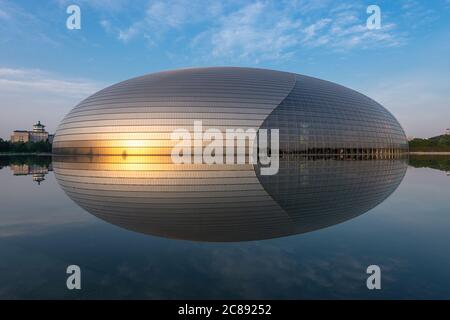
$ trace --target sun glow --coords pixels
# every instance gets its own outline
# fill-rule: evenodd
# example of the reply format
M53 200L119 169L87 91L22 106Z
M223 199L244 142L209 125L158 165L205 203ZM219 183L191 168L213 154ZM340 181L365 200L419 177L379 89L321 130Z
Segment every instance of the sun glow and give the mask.
M124 141L124 147L129 148L133 148L152 147L152 145L151 140L128 140Z

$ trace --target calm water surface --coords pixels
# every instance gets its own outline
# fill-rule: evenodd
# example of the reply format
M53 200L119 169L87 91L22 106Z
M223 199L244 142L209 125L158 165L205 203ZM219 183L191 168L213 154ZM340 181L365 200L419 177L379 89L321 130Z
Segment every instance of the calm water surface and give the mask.
M68 172L56 171L70 167L52 164L46 159L23 160L1 157L0 177L0 299L70 298L261 298L450 298L450 174L450 158L413 158L396 190L394 178L390 184L395 191L389 190L388 185L380 190L380 203L372 208L364 214L356 213L337 219L332 223L320 221L320 230L265 240L216 242L207 242L203 233L183 234L157 229L171 237L188 238L195 240L178 240L130 231L124 228L139 229L139 222L126 220L105 219L103 207L99 209L95 192L91 194L93 202L83 202L69 193L75 202L67 195L68 179ZM277 191L284 183L260 180L265 189L283 208L296 206L294 194L277 198ZM366 288L366 267L372 264L380 265L382 272L382 290L370 291ZM66 267L73 263L82 268L82 290L66 290ZM343 193L334 199L338 208L340 199L351 200L356 190L339 188ZM240 238L247 230L230 228L219 235ZM155 221L164 225L159 216L155 220L142 222L145 228L151 228ZM114 218L123 218L124 211L114 213ZM322 188L329 191L332 184L328 181ZM69 181L87 182L76 176ZM380 173L367 171L367 179L373 172L376 178ZM173 214L171 223L181 218ZM295 186L304 193L303 186ZM160 202L162 212L166 204ZM88 204L90 213L83 209ZM53 165L59 180L54 176ZM291 218L298 222L294 214Z

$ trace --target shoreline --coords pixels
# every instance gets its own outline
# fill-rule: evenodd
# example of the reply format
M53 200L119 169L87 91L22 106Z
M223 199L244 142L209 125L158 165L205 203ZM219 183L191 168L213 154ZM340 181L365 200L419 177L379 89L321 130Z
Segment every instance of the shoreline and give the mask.
M51 156L54 154L50 153L36 153L30 152L32 153L0 153L0 156L31 156L29 155L38 156Z
M410 155L450 155L450 152L423 152L420 151L416 152L409 152Z

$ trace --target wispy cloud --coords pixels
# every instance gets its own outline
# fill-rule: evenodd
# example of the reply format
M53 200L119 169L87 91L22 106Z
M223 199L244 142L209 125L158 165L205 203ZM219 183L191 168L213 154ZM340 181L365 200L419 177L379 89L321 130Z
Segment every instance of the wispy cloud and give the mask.
M185 33L185 27L206 23L210 23L222 14L224 9L225 5L218 1L198 0L183 0L163 1L160 0L156 1L151 1L145 6L141 18L133 21L129 26L121 28L116 28L117 38L125 43L140 36L146 39L150 39L160 38L171 30L175 30L181 34Z
M255 2L219 19L219 26L196 36L191 44L194 48L199 47L210 53L215 58L239 60L258 62L266 60L280 59L289 55L295 46L299 44L299 40L296 34L301 26L300 20L279 14L274 14L269 3Z
M225 5L218 1L190 0L160 1L151 1L146 13L146 19L159 25L177 28L187 24L194 24L209 20L212 20L223 12L224 6Z
M399 31L397 25L388 19L384 20L380 30L369 30L366 26L366 7L360 3L347 2L313 1L309 0L299 1L267 1L245 2L239 1L225 4L200 0L176 0L171 2L161 1L150 2L141 20L134 21L127 27L115 30L118 39L126 43L140 37L150 38L157 43L165 41L165 34L186 39L188 52L205 60L236 61L258 63L263 61L278 60L290 57L298 51L313 49L320 47L337 51L399 46L406 42L406 34ZM103 27L111 31L109 24Z
M53 47L58 46L58 41L57 41L45 32L47 23L45 20L41 19L32 13L25 10L21 7L9 1L0 0L0 44L4 44L25 38L28 39L34 43L44 43Z
M0 107L2 111L2 116L0 119L0 137L8 137L11 131L18 128L26 128L30 126L29 119L41 119L42 114L46 114L46 122L50 130L54 130L61 119L71 108L81 100L91 94L97 91L106 85L92 80L65 77L42 70L36 69L23 69L0 67ZM20 117L16 115L25 115Z
M123 9L128 5L129 5L129 1L125 0L79 0L75 1L71 0L53 0L61 7L66 7L72 4L76 4L82 7L86 6L92 8L99 10L113 12L117 12Z
M411 28L416 29L420 28L425 26L425 27L430 25L435 21L439 19L439 12L438 12L432 8L428 7L422 2L415 0L404 0L402 4L402 9L403 13L402 16L405 21Z
M338 51L346 51L354 49L366 49L374 47L385 47L402 45L404 38L396 32L396 25L392 23L384 24L381 30L368 30L365 24L365 7L358 5L348 4L327 7L325 14L321 5L319 14L314 14L315 7L310 7L307 14L302 11L297 11L291 5L279 6L273 3L260 1L247 6L227 16L221 18L218 27L199 36L194 39L194 45L198 45L201 39L206 41L204 45L213 56L219 58L229 58L249 60L256 63L266 60L277 60L291 56L301 50L323 47Z
M98 83L87 80L80 79L66 80L68 79L59 78L48 72L37 69L25 69L3 68L0 67L0 95L8 93L21 93L33 91L36 91L40 93L48 93L61 94L68 96L82 97L92 93L99 89Z
M127 42L139 34L140 32L141 26L140 28L141 23L136 23L138 24L134 24L126 29L127 30L118 30L118 34L117 38L122 41L125 42Z
M397 30L397 25L388 19L382 18L381 29L369 30L366 25L366 7L360 4L346 3L339 5L328 10L327 18L314 23L310 26L319 26L320 30L312 37L305 36L303 43L308 46L317 47L328 47L340 51L346 51L354 49L364 49L399 46L405 43L406 39L406 35Z

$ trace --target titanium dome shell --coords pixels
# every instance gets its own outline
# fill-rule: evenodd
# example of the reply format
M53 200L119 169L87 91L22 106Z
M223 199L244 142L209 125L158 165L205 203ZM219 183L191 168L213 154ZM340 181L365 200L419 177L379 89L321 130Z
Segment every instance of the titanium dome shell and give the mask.
M407 140L404 132L397 120L382 106L366 96L348 88L326 81L293 73L251 68L222 67L184 69L150 74L124 81L101 90L81 102L68 113L57 129L53 143L53 152L57 154L92 155L169 155L175 142L170 139L171 131L180 128L192 129L194 120L202 120L204 130L215 127L225 132L225 128L280 128L280 152L292 154L344 154L401 153L408 150Z

